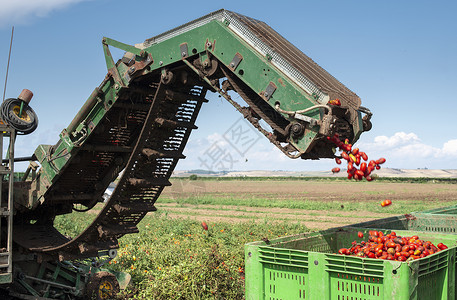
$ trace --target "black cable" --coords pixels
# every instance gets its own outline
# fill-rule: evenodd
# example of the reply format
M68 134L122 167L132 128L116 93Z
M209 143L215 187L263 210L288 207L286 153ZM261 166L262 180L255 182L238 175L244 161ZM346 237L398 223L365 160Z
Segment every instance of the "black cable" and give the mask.
M0 116L3 121L17 131L18 135L24 135L32 133L36 129L38 125L38 118L36 114L32 108L26 103L20 100L12 98L9 98L2 102L0 106ZM22 115L26 114L26 118L22 118L18 115L20 108L22 102L23 104L23 108ZM18 111L13 111L16 109Z

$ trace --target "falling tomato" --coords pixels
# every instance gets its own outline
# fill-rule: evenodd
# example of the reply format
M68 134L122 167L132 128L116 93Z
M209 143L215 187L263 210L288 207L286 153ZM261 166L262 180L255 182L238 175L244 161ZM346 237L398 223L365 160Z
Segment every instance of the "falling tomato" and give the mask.
M201 225L204 230L208 230L208 224L207 226L206 222L202 221Z
M381 202L381 206L384 207L388 206L392 204L392 201L389 199L387 199Z
M385 158L381 158L377 160L376 163L378 164L382 164L386 162L386 159Z

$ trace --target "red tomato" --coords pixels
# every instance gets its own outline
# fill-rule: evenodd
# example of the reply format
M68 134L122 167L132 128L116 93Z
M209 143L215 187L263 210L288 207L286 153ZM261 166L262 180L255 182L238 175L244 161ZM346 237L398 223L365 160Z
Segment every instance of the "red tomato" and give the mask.
M364 152L360 152L361 156L363 160L368 161L368 157L366 153Z
M357 175L361 178L365 177L364 176L364 172L360 171L362 170L358 170L354 173Z
M442 243L438 243L440 244L437 244L437 247L442 250L449 248L448 247Z
M337 164L341 164L341 160L337 157L336 156L335 161Z
M396 244L392 241L388 241L390 242L387 242L386 246L389 248L395 248L396 246Z
M337 98L338 99L330 100L329 103L330 105L341 106L341 101Z
M358 232L358 236L359 238L363 238L364 236L365 235L361 232Z
M359 148L355 148L352 150L352 154L354 155L357 155L359 152Z
M364 172L365 173L367 169L367 164L364 162L362 162L360 166L360 171Z
M204 230L208 230L208 224L207 226L206 222L202 221L201 225Z
M343 255L350 254L349 250L345 248L340 248L342 249L339 249L338 253Z
M376 163L378 164L382 164L386 162L386 159L385 158L381 158L377 160Z
M346 152L342 152L341 154L342 158L348 161L350 160L350 159L347 153Z
M388 206L392 204L392 201L388 199L385 200L381 202L381 206L384 207Z
M382 254L382 250L384 246L383 244L378 244L375 248L375 253L378 253L380 250Z
M331 170L333 172L331 173L336 173L340 172L340 168L336 167Z

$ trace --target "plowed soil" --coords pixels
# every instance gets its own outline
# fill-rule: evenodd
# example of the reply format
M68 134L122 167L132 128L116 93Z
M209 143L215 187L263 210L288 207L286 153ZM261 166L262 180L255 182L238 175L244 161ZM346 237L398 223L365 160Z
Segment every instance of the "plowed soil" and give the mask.
M281 180L249 181L196 181L174 180L172 186L164 190L161 196L177 201L170 203L161 203L160 198L156 204L158 209L174 218L188 218L210 222L263 222L267 220L273 222L297 222L305 225L311 229L323 229L397 215L411 211L399 212L390 210L390 213L376 212L369 208L379 204L382 200L391 199L394 204L398 201L429 203L430 208L442 206L443 201L452 205L457 202L457 187L453 184L437 184L354 182L285 181ZM338 202L347 203L357 202L368 209L353 211L346 211L343 205L336 210L316 209L312 210L304 209L257 207L249 207L249 199L264 199L266 204L270 201L309 201L322 202L324 208L326 202ZM196 198L201 197L217 199L246 199L246 206L199 204L184 204L179 200L191 197Z

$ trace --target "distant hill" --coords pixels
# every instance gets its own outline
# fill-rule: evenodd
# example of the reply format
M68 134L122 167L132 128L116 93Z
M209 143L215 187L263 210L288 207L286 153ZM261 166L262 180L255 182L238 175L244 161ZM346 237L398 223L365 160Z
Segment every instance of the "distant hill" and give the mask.
M334 174L330 171L302 171L298 172L292 171L265 171L261 170L243 171L223 171L219 172L200 170L191 170L187 171L175 171L173 174L174 177L187 177L194 174L199 176L216 177L330 177L328 176L342 177L346 177L346 170L342 170L340 173ZM404 169L384 168L373 172L381 177L389 177L428 178L457 178L457 170L455 169L442 170L422 169Z

